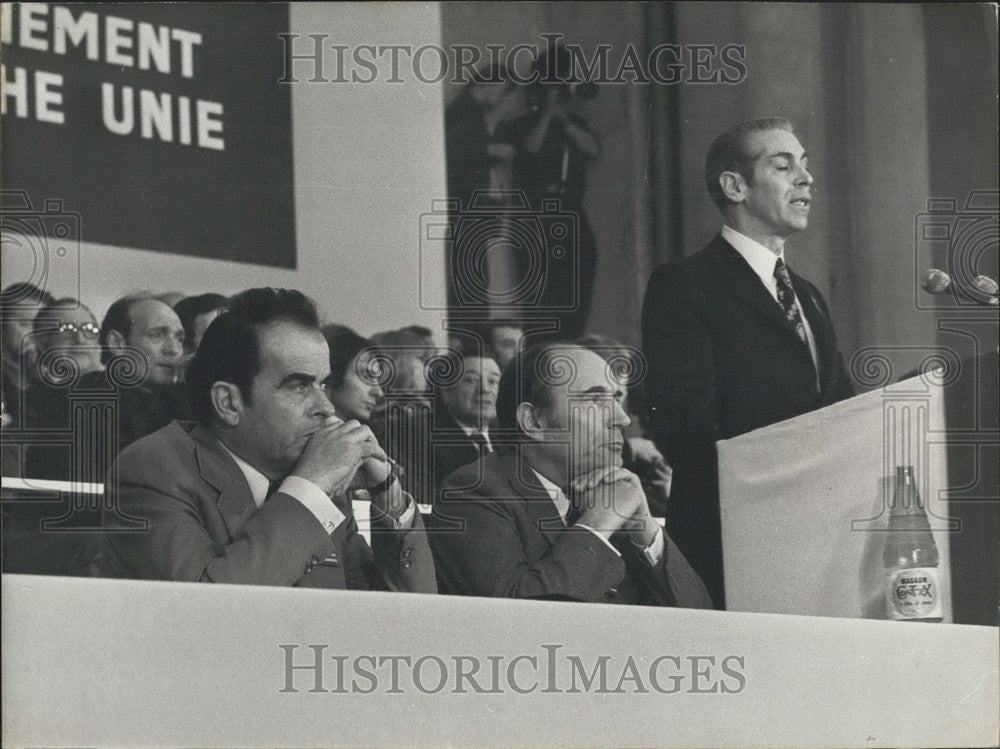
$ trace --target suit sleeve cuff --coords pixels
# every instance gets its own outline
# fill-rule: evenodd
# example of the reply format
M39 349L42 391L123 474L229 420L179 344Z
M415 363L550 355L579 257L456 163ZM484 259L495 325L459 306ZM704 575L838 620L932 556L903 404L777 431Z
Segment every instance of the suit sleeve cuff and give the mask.
M605 536L594 529L588 526L578 523L574 526L588 530L599 538L613 551L615 555L620 557L621 553L614 546Z
M663 557L665 546L663 527L659 527L653 541L649 546L644 548L640 545L632 542L634 547L640 552L647 563L651 566L658 566Z
M296 476L290 476L285 478L280 486L279 491L292 497L297 500L310 511L323 526L327 532L331 533L345 520L345 516L322 490L309 480Z

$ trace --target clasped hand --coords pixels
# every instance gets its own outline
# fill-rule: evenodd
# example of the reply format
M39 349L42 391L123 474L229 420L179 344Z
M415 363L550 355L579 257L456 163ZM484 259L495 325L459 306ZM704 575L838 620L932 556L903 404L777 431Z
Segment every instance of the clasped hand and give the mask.
M634 473L623 468L613 467L596 470L572 481L569 488L574 504L583 511L578 522L596 530L607 537L620 530L628 534L632 541L645 547L652 543L659 527L657 522L652 518L640 480Z
M368 427L355 420L345 422L334 416L327 418L319 429L311 435L292 473L310 481L330 496L350 490L364 489L377 485L388 477L390 467L387 456Z

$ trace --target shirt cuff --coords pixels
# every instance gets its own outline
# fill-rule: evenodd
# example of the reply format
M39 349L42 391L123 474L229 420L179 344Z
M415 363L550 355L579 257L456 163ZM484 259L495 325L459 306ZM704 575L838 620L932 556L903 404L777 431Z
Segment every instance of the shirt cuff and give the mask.
M632 542L636 549L640 551L647 563L651 566L657 566L662 559L665 547L664 532L662 527L658 527L653 541L649 546L644 548L640 545Z
M408 529L412 527L416 513L416 504L409 493L403 492L403 496L407 499L407 507L397 520L394 521L390 520L394 528L399 529Z
M398 519L392 519L390 515L386 513L378 513L375 509L370 512L370 522L376 520L381 523L389 525L392 529L399 530L406 530L412 528L417 511L417 505L410 494L404 491L402 495L406 500L407 506ZM357 501L367 502L371 503L371 493L367 490L355 490L352 494Z
M588 526L576 522L575 527L583 528L589 531L595 535L609 547L614 552L616 556L621 556L621 554L605 536L594 529Z
M327 532L331 533L347 518L336 506L325 492L309 480L296 476L289 476L284 479L279 488L280 492L287 494L297 500L310 511L323 526Z

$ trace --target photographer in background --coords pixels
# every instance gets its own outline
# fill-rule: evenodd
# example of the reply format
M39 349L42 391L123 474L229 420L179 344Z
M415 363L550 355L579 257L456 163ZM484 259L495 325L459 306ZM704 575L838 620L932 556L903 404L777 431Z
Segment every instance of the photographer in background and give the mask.
M595 85L578 81L573 74L571 55L564 47L555 45L535 61L533 69L539 76L526 91L530 113L510 124L510 131L519 149L514 162L514 186L525 193L533 210L541 211L545 201L558 200L560 211L574 213L577 223L575 262L568 265L575 273L555 275L550 272L546 279L539 308L561 321L560 338L575 338L583 333L589 316L596 264L596 241L583 208L586 164L600 155L600 140L590 129L581 111L585 102L597 96ZM554 308L564 308L557 312L548 312Z

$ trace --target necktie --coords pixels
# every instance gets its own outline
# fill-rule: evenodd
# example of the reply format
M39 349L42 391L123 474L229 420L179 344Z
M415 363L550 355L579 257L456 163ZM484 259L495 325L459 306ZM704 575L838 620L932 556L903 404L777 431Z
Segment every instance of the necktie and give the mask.
M266 496L266 498L270 498L279 489L283 479L277 479L279 480L271 481L269 484Z
M774 276L777 282L777 293L778 301L782 308L788 321L793 325L801 341L808 344L807 336L799 309L795 302L795 294L792 284L789 271L782 259L778 258L775 265Z
M476 431L471 434L471 438L478 448L480 456L488 454L492 451L490 446L484 434L481 432Z

